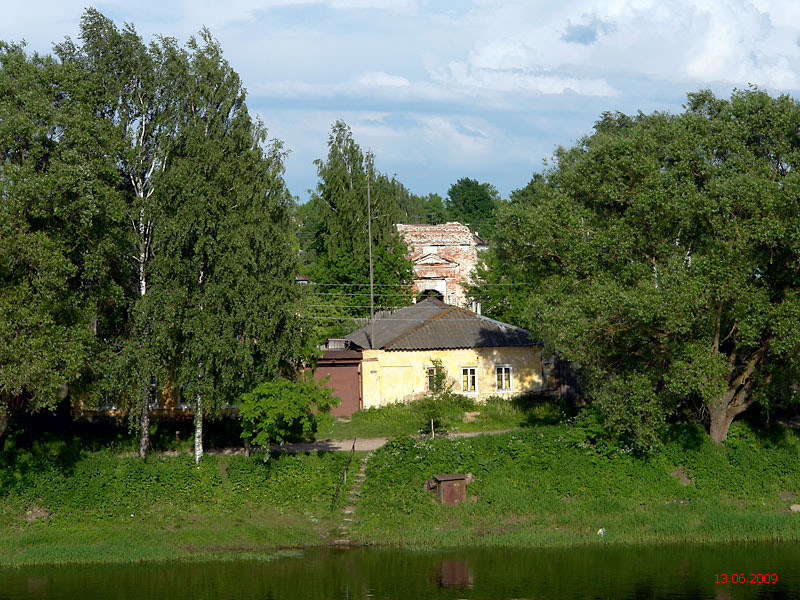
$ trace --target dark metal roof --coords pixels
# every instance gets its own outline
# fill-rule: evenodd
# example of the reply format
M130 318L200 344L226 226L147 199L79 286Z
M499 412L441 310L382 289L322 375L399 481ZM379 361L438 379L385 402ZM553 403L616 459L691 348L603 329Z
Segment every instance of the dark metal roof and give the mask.
M437 482L441 482L457 480L463 480L467 479L467 475L459 473L452 473L448 474L439 474L432 476Z
M328 362L360 360L362 356L361 351L349 350L327 350L323 352L322 356L318 358L318 362Z
M374 344L370 343L371 326L368 325L346 336L351 343L362 348L378 348L388 350L450 349L480 347L525 346L537 345L526 330L482 316L468 310L446 304L434 297L429 297L413 305L388 313L376 315L374 323Z

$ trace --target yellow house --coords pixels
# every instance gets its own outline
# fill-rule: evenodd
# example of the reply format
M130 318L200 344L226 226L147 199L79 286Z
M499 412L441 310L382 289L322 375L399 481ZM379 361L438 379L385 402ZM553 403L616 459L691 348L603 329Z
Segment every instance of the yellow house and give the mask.
M411 306L377 316L373 323L346 336L350 348L361 351L361 408L377 407L394 402L416 399L425 394L433 383L435 361L440 360L454 391L482 400L492 396L506 397L522 393L542 391L542 345L530 339L529 331L476 314L465 309L445 304L436 298L427 298Z

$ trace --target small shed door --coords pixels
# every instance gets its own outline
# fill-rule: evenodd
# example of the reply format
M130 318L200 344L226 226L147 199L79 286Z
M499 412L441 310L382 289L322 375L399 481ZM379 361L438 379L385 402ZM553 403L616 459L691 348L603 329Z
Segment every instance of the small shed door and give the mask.
M341 403L330 412L335 416L349 416L361 409L360 396L359 363L355 362L332 364L325 364L320 361L314 374L315 381L331 376L326 385L332 389L335 395L341 398Z

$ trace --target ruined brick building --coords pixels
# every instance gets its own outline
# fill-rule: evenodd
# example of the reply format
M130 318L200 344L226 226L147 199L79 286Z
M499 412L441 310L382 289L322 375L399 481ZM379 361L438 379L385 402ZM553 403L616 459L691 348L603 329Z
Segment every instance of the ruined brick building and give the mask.
M455 221L440 225L416 224L398 224L397 229L409 246L409 257L413 260L415 273L414 286L416 294L435 293L446 303L457 306L466 306L465 286L477 265L479 251L486 248L486 243L470 231L468 227ZM479 311L479 307L471 307Z

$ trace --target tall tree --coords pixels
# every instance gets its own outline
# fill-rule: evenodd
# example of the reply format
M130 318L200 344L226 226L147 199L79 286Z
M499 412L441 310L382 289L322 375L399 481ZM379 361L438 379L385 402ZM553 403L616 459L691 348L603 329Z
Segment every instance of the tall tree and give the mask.
M174 341L164 362L171 360L173 383L194 401L195 437L195 461L202 456L202 428L204 415L217 416L220 410L257 384L293 370L300 350L297 291L294 281L297 265L297 246L290 217L293 201L283 181L283 151L277 141L266 147L266 130L249 116L240 78L224 59L219 45L205 29L198 40L187 43L186 74L177 82L182 100L176 143L171 150L162 179L164 224L155 237L160 250L153 263L160 309L161 338Z
M79 46L69 39L55 48L63 61L83 70L88 76L102 83L96 91L106 104L100 115L124 131L126 144L118 159L127 191L126 211L129 228L130 255L135 273L132 278L133 308L128 342L122 349L119 373L126 382L116 390L120 395L132 389L130 397L139 416L140 457L149 454L149 408L154 382L166 380L169 366L156 359L159 345L165 342L153 336L154 305L146 299L150 288L150 263L156 252L153 240L162 214L157 184L175 137L179 99L175 83L183 66L175 41L168 38L160 38L147 47L130 23L119 31L112 21L94 9L87 9L81 20Z
M423 198L424 202L423 206L425 222L429 224L442 224L446 222L448 217L447 209L441 196L435 193L431 193L424 197Z
M114 268L120 248L123 207L115 161L122 139L111 123L95 118L103 103L94 92L100 82L69 66L39 55L26 56L23 47L0 43L0 444L2 448L9 418L15 411L52 409L69 387L92 381L97 368L107 357L102 339L108 336L123 295Z
M497 208L500 204L500 196L496 189L490 183L481 183L476 180L464 177L450 186L446 203L449 219L467 224L473 231L477 231L482 236L488 238L492 236Z
M800 104L787 96L774 97L753 89L735 93L726 101L706 91L689 95L686 110L678 116L604 114L593 134L571 149L557 151L556 163L501 213L504 236L497 240L505 256L513 256L511 279L531 283L525 307L528 324L569 358L582 361L593 372L591 390L609 425L623 436L648 446L660 421L683 403L697 403L706 413L713 442L723 443L732 421L755 402L793 398L800 369L800 210L797 199L800 188Z
M310 201L319 214L313 247L317 256L317 263L312 275L317 285L319 304L344 309L336 315L367 316L369 309L369 230L372 234L372 251L374 259L375 304L379 309L407 305L410 301L410 283L413 277L412 264L407 258L407 247L397 234L395 225L402 220L402 210L398 198L396 180L376 171L371 153L365 155L354 140L350 128L339 120L332 128L329 139L327 161L316 160L319 179L317 189ZM368 223L368 187L371 216L371 223Z

